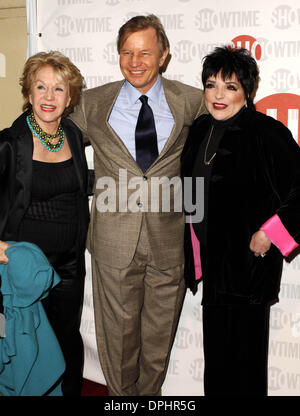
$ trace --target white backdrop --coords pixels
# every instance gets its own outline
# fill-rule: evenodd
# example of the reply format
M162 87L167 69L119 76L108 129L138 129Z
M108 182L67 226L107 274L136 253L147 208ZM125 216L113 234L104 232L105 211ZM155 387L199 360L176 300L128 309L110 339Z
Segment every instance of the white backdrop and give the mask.
M291 129L296 141L299 137L300 79L299 65L300 47L299 33L300 23L300 0L270 0L266 2L259 0L229 0L225 2L218 0L205 1L201 0L83 0L37 0L37 33L30 36L37 40L37 51L56 49L67 55L81 70L85 77L88 89L121 78L115 41L119 27L133 15L153 13L160 17L170 41L172 58L165 76L201 88L201 59L216 46L231 42L248 48L259 64L261 81L255 100L258 109L269 114L285 123ZM272 307L269 370L269 395L300 396L300 255L290 265L285 262L279 303ZM203 363L200 292L194 298L189 292L186 297L172 353L167 376L163 388L163 395L203 395ZM87 272L84 305L81 330L85 346L85 358L84 377L105 384L96 349L91 280L90 258L87 252ZM93 166L92 150L87 153L89 165Z

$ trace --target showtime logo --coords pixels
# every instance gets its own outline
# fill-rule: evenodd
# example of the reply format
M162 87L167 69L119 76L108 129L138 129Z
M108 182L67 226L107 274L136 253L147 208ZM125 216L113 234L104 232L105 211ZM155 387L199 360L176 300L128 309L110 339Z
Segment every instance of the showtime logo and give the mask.
M243 48L249 50L250 53L252 57L254 57L258 62L261 58L262 54L262 49L259 43L256 39L251 36L247 35L240 35L231 40L232 46L236 48Z
M119 57L116 44L114 43L116 42L109 42L111 43L107 44L103 51L103 58L108 64L113 65L118 65L119 63Z
M175 45L174 50L174 57L181 63L189 63L194 59L198 59L202 60L204 56L205 56L214 50L216 47L221 46L219 43L214 43L194 44L191 40L187 39L182 39ZM251 36L247 35L240 35L229 41L228 40L228 45L234 48L243 48L247 49L257 62L262 58L262 48L258 40Z
M55 23L57 27L57 36L63 37L67 37L73 34L95 33L106 32L112 32L111 17L82 17L74 18L68 15L61 15L56 18Z
M275 94L265 97L259 101L255 104L256 110L271 116L281 122L287 127L289 128L298 144L300 145L300 122L299 118L300 102L300 96L295 94L285 93L278 93L280 94Z
M294 9L288 5L283 4L285 5L280 5L273 11L272 16L272 22L275 28L282 30L283 29L288 29L294 25L299 24L300 18L300 9Z
M216 10L205 8L200 10L199 10L197 15L195 15L195 25L200 31L207 32L211 31L218 28L233 28L242 27L240 28L249 27L253 28L258 27L262 24L260 18L261 14L260 10L234 10L228 11Z

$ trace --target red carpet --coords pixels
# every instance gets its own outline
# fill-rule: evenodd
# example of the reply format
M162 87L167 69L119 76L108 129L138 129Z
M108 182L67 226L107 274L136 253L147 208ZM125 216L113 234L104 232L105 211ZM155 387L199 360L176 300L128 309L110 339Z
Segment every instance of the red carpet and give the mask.
M108 391L106 386L97 383L86 379L84 379L83 384L82 393L81 391L81 396L108 396Z

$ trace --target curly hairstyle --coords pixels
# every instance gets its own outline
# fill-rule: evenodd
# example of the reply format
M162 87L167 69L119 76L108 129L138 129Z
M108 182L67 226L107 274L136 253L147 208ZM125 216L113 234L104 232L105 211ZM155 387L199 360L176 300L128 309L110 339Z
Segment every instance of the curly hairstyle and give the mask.
M36 73L43 67L49 65L51 66L58 77L68 86L71 99L70 104L64 111L62 116L65 117L73 111L75 106L78 104L81 96L82 90L86 87L84 79L80 71L70 60L70 59L58 51L51 51L47 52L40 52L30 57L25 63L22 75L19 82L22 88L22 94L24 99L23 110L24 111L31 109L31 105L29 99L30 92L36 76Z
M241 48L235 48L229 45L227 46L217 47L209 54L203 58L202 81L204 88L207 80L210 76L216 77L219 72L224 80L230 78L234 74L235 74L244 91L248 106L254 108L252 96L258 80L259 70L256 62L247 49Z

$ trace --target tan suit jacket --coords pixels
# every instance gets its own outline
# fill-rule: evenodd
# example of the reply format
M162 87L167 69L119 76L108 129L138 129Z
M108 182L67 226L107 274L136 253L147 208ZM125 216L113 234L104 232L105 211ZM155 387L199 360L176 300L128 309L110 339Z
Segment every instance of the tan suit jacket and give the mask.
M180 157L189 129L195 118L205 111L203 94L201 90L176 81L171 81L162 77L162 81L166 99L174 118L174 126L170 136L158 157L144 175L122 141L107 121L124 80L111 83L85 91L81 103L70 117L82 131L85 138L92 144L94 152L95 185L88 239L88 249L98 262L116 268L123 269L130 264L134 256L140 233L142 222L146 225L153 258L153 264L162 270L174 267L184 262L183 238L184 234L184 219L183 212L174 212L173 193L170 198L170 212L163 212L161 198L163 191L157 196L155 191L155 197L159 199L159 207L158 212L151 212L151 202L154 198L153 178L169 178L180 177ZM112 204L107 212L100 212L104 202ZM130 201L128 208L124 207L119 210L119 202ZM103 189L103 184L106 180L111 185ZM124 179L124 185L120 186L120 177ZM135 179L140 184L135 187L133 185ZM141 199L141 189L145 191ZM109 199L104 201L105 194ZM113 207L116 202L116 211Z

